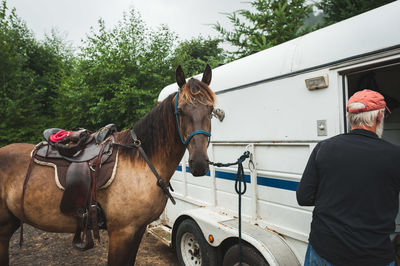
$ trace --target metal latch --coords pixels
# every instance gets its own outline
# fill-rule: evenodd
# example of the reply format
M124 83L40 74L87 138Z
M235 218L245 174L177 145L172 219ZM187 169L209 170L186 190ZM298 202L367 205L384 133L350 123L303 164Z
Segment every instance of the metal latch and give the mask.
M327 124L326 120L317 120L317 135L320 136L327 136Z
M223 110L219 108L217 108L213 109L213 112L212 112L215 117L216 117L222 122L225 116L225 114L224 110Z

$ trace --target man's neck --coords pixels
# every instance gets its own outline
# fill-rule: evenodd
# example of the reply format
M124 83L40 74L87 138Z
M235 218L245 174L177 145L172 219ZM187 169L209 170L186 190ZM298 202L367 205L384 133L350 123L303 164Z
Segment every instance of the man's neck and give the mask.
M357 129L362 129L370 131L376 133L376 130L377 126L375 123L372 127L364 126L352 126L352 130Z

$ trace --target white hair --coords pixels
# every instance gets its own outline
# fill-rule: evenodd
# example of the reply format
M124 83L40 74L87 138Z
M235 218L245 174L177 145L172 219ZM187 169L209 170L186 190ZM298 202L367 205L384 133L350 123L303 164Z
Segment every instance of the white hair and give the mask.
M381 119L379 123L377 124L376 133L380 139L381 137L382 139L384 127L384 119Z
M376 122L380 111L382 111L382 115L384 114L385 108L381 109L369 111L357 113L348 113L347 115L351 126L363 126L372 127ZM365 104L358 102L353 102L355 103L351 103L348 107L350 109L361 109L365 108Z

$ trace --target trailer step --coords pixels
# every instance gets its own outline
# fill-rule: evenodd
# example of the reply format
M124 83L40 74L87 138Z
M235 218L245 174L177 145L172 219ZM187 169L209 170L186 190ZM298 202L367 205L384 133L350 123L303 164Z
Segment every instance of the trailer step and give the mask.
M171 247L171 236L172 232L171 228L168 227L163 225L159 225L155 226L149 226L147 230L147 231L165 244L170 247Z

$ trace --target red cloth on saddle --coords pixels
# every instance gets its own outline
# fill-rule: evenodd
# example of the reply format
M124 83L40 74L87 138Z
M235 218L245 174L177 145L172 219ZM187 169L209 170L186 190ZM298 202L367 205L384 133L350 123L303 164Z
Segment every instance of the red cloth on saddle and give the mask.
M64 138L68 136L72 133L72 131L68 131L62 130L54 134L50 135L49 139L51 139L49 140L55 143L58 142Z

